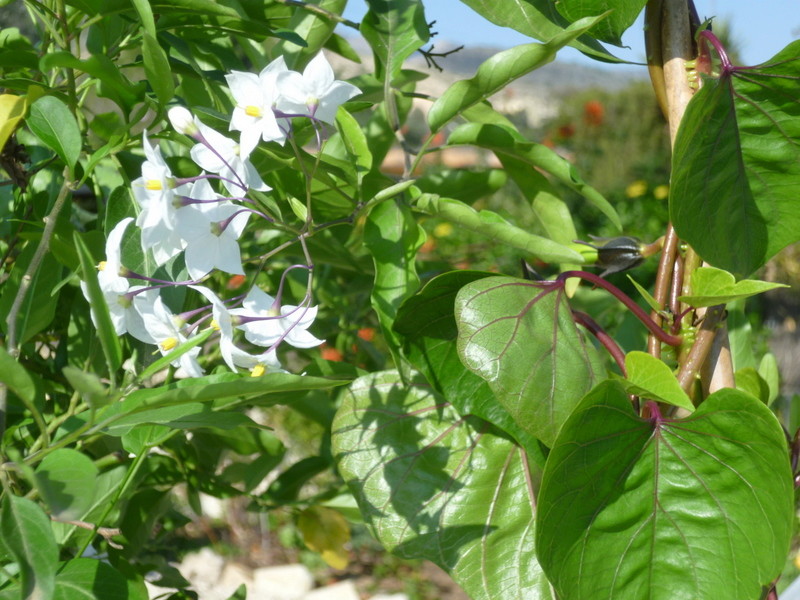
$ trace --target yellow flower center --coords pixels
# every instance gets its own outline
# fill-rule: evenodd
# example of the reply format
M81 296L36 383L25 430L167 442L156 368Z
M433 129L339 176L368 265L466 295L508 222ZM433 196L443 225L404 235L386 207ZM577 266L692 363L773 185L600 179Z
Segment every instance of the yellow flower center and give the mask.
M245 106L245 114L252 117L262 117L262 112L260 108L252 105Z
M104 271L106 267L107 263L106 261L101 261L97 266L98 271Z
M259 377L263 375L266 371L266 370L263 364L258 363L260 364L255 365L251 371L251 377Z
M221 330L220 329L220 327L218 323L215 319L212 319L210 323L211 328L217 331Z
M165 352L169 351L175 348L178 344L178 340L174 337L170 337L160 342L159 347Z
M145 186L147 190L154 191L161 191L163 188L161 180L150 179L145 182Z

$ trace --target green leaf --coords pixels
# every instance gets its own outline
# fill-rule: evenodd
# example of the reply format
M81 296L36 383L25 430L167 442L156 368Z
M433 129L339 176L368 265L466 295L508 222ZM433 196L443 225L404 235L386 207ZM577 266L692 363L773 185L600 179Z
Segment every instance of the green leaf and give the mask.
M800 211L795 207L800 193L800 103L796 92L800 73L800 41L791 44L766 63L754 68L725 70L719 79L705 78L703 86L689 103L675 142L670 191L670 217L679 236L690 244L708 263L741 276L749 275L785 246L800 239Z
M482 123L467 123L455 129L448 139L448 145L473 145L491 150L502 160L506 156L519 160L531 167L544 170L585 198L603 213L614 225L617 229L621 230L621 224L615 210L599 192L584 182L569 162L544 145L526 141L514 130L499 125Z
M151 36L154 40L156 36L156 30L155 21L152 8L149 0L130 0L139 16L139 17L145 32Z
M36 485L42 498L46 503L52 514L62 520L72 520L81 518L94 501L95 483L99 471L90 458L84 454L73 449L61 448L50 453L40 462L35 471Z
M634 22L646 4L647 0L560 0L554 3L559 12L569 21L576 21L582 18L597 15L608 15L588 32L596 39L619 46L623 46L621 36Z
M6 492L0 511L0 531L4 546L18 564L20 569L22 588L22 598L28 599L51 598L55 587L55 579L58 560L58 548L53 536L50 520L39 506L31 501Z
M364 177L372 168L372 156L369 149L367 139L359 124L353 116L343 107L339 107L336 116L336 126L347 152L356 170L359 193L361 190L361 185Z
M62 267L51 253L45 253L39 266L34 273L24 299L17 315L17 336L19 345L24 344L51 324L55 316L58 300L56 287L62 277ZM37 249L37 243L28 243L17 258L9 277L3 284L0 293L0 329L7 333L7 319L24 276Z
M494 212L486 210L478 211L458 200L423 194L416 199L416 208L425 213L439 216L461 227L489 237L496 242L506 244L524 251L544 261L562 263L583 263L583 258L575 251L549 239L528 232L511 224Z
M371 297L372 306L376 313L385 337L393 353L399 350L400 343L392 329L392 325L402 302L419 288L419 279L416 272L416 252L427 236L419 225L407 205L401 199L384 201L374 207L369 213L364 229L364 244L372 255L375 266L375 281Z
M585 19L568 27L564 32L560 33L544 44L534 43L517 46L498 53L482 63L472 79L458 81L449 87L431 107L428 113L428 122L431 132L436 132L448 122L468 108L487 99L513 81L550 62L554 59L558 50L572 42L596 23L598 19Z
M470 204L479 199L489 196L504 186L509 178L503 169L477 169L471 170L459 168L442 168L425 172L414 184L425 193L453 198L457 198L461 201Z
M728 303L740 298L744 298L759 294L773 289L790 287L784 284L747 279L737 282L732 274L726 271L712 267L699 267L692 273L691 280L692 286L690 295L678 297L680 300L696 308Z
M80 258L82 273L82 278L85 282L93 316L93 321L96 327L101 346L110 372L114 373L122 365L122 352L119 339L112 322L106 301L98 281L95 264L86 246L78 232L73 232L73 239Z
M628 274L627 276L630 281L651 309L658 312L663 310L663 306L661 306L649 292L647 289L646 289Z
M68 364L62 369L62 373L74 390L80 393L83 400L91 407L96 409L108 404L112 398L107 387L102 383L100 379L96 374L84 371Z
M580 400L605 374L596 351L576 327L566 297L565 285L560 282L535 282L507 277L491 277L469 283L458 292L455 311L458 328L458 352L465 366L488 382L498 401L510 414L518 426L551 447L562 424Z
M695 408L689 396L684 392L672 371L664 362L644 352L634 351L626 354L625 361L627 377L621 382L627 392L649 399L674 405L693 412Z
M768 395L767 404L770 405L777 399L780 394L780 375L776 358L774 354L768 352L761 359L758 369L758 373L763 379L767 383L769 391Z
M634 413L624 388L615 382L604 382L587 395L564 425L546 463L539 498L536 544L543 567L560 598L598 598L663 600L713 598L748 600L761 597L762 588L781 573L789 546L794 518L793 482L783 429L767 407L747 394L727 388L711 395L687 419L641 418Z
M538 452L538 442L517 425L509 413L496 399L488 383L465 367L459 357L456 346L458 331L454 310L457 293L464 285L496 274L471 271L454 271L437 276L429 282L416 294L404 302L399 311L393 327L402 338L404 355L426 378L436 391L462 415L475 415L499 427L510 434L531 453Z
M511 28L530 37L543 41L551 39L562 32L570 24L557 12L554 0L462 0L462 2L496 25ZM615 62L624 62L610 54L603 46L590 36L585 35L569 44L591 57L602 61Z
M311 506L300 513L297 520L297 526L307 547L320 554L323 560L331 567L337 569L343 569L347 567L349 560L349 553L345 546L350 540L350 528L342 514L333 509L319 506Z
M427 558L446 570L473 600L523 598L550 600L554 597L539 568L533 544L533 513L535 502L531 492L538 486L539 466L504 434L476 417L462 417L425 385L419 384L404 387L397 372L381 372L358 379L350 386L333 423L333 452L341 472L355 496L367 525L386 548L404 558Z
M736 371L734 375L736 389L748 393L768 406L769 403L770 389L768 384L760 375L757 370L751 367L746 367Z
M113 423L103 428L104 433L114 436L122 436L128 433L134 427L145 424L150 425L162 425L171 429L189 429L204 428L231 429L244 425L257 426L252 420L242 413L225 411L214 411L206 404L191 402L177 405L138 411L114 419Z
M0 94L0 148L4 148L8 140L24 117L26 110L26 98L10 94Z
M333 34L336 25L335 21L303 7L297 7L286 27L306 43L302 45L289 41L279 41L273 49L272 56L283 56L289 69L300 70L304 59L309 59L318 53ZM324 11L341 15L346 5L346 0L317 0L314 5ZM347 42L342 39L342 44L346 47Z
M4 347L0 346L0 382L4 384L26 404L32 404L36 396L36 384L30 373L16 360L12 357Z
M56 578L56 586L53 600L109 600L126 599L130 598L127 582L120 572L110 565L103 561L85 558L77 558L64 563Z
M419 0L367 0L369 10L361 22L360 32L371 47L376 57L375 66L377 76L382 80L393 80L399 73L405 60L428 41L430 36L428 25L425 18L423 3Z
M52 96L45 96L35 101L31 106L30 113L26 122L31 130L45 145L56 153L72 171L78 160L82 146L81 134L74 116L63 102Z
M156 95L159 102L162 106L166 105L174 96L175 87L167 55L154 36L147 31L142 31L142 42L143 62L147 79Z

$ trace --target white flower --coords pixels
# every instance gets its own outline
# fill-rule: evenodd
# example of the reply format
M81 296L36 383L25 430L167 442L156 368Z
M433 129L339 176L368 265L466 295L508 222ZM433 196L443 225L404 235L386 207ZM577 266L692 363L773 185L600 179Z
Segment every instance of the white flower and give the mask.
M195 119L196 124L203 139L206 143L198 143L191 149L190 154L195 163L206 171L217 174L221 177L226 188L233 196L240 196L249 188L260 191L267 191L271 188L265 184L253 165L248 159L249 152L245 153L237 143Z
M133 299L141 313L147 331L163 356L166 355L179 345L187 340L186 336L181 332L177 319L158 296L154 298L143 298L139 301L138 297ZM181 369L187 376L198 377L204 373L197 360L200 351L200 347L195 347L183 354L177 360L172 361L172 365Z
M127 279L121 275L121 269L124 269L121 260L122 239L125 231L130 223L134 220L131 216L120 220L109 233L106 241L105 248L106 260L102 262L98 265L98 279L101 289L105 292L114 291L124 293L128 291L129 283Z
M348 100L362 92L356 86L339 80L335 80L333 71L322 51L308 63L302 74L292 71L281 72L278 76L278 87L281 95L276 107L283 112L291 114L300 114L312 116L322 121L333 124L338 107Z
M231 274L244 274L241 262L241 254L237 240L241 236L250 214L231 202L191 204L178 210L178 225L177 230L185 243L185 264L192 279L198 279L215 268ZM227 227L222 228L228 222Z
M234 346L232 353L233 362L236 366L249 369L253 378L271 372L285 372L277 357L275 349L270 349L260 354L250 354Z
M233 342L233 318L232 314L218 297L210 289L200 286L188 286L202 294L205 298L211 302L213 318L212 327L218 331L220 335L220 351L224 361L233 372L237 372L234 354L238 350Z
M306 331L313 322L317 313L317 307L294 306L290 305L276 306L275 299L258 288L253 287L243 301L243 308L231 310L231 313L238 316L245 317L245 321L237 327L244 331L246 339L254 344L265 347L270 347L284 340L291 345L297 348L311 348L324 342Z
M198 132L192 113L187 109L180 106L171 108L168 112L168 117L173 128L178 132L186 135L193 136Z
M287 119L277 119L273 111L278 97L277 79L279 74L288 71L283 57L280 56L266 67L257 75L250 73L235 71L225 76L236 104L231 118L230 129L241 131L240 143L243 155L248 156L261 138L266 142L277 141L282 145L286 139L289 123Z

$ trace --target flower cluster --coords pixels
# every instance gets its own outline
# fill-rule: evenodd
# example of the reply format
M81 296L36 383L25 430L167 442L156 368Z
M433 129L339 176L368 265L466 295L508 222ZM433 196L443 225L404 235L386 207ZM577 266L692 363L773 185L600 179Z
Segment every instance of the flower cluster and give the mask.
M282 303L284 277L292 268L312 269L307 265L294 265L285 271L275 298L253 285L246 295L224 301L203 283L214 270L245 276L239 241L251 219L274 221L246 196L250 190L271 191L248 158L260 141L284 144L292 130L292 117L308 117L315 123L333 123L338 107L361 91L353 85L336 79L328 62L320 52L302 73L289 70L281 56L257 74L236 71L226 76L234 104L229 130L241 132L238 142L206 125L184 108L175 106L168 114L174 129L196 140L189 156L203 172L194 177L182 179L174 177L158 146L151 144L145 131L143 141L145 158L140 177L132 182L134 200L140 209L134 223L139 228L142 248L159 267L182 253L189 279L177 282L162 280L126 268L122 258L123 239L134 218L123 219L109 233L106 244L106 260L99 265L98 280L118 335L127 333L146 344L155 344L164 356L186 341L204 325L214 329L222 358L231 370L248 369L255 375L282 369L275 351L283 341L297 348L310 348L323 343L308 331L318 313L308 293L299 306ZM174 314L159 293L164 287L182 285L200 294L208 304L184 314ZM200 348L189 343L172 363L186 376L200 376L203 372L198 360ZM259 350L251 353L242 348L242 339ZM85 296L89 297L86 285L82 284Z

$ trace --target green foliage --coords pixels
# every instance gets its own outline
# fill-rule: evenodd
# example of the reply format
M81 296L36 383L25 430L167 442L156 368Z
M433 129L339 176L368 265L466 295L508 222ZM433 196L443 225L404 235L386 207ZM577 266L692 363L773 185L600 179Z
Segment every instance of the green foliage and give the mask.
M0 32L0 139L1 144L0 385L0 598L131 600L145 599L144 576L154 570L189 595L170 562L191 513L201 515L203 493L260 512L284 510L292 534L337 569L349 561L349 521L366 523L381 544L401 557L429 559L447 570L473 599L756 598L777 579L792 542L798 406L781 397L776 357L760 352L744 300L782 284L743 278L797 238L798 114L795 90L798 42L755 69L734 67L710 32L700 34L721 58L697 63L720 74L704 77L681 122L669 179L666 129L647 87L575 96L542 131L523 131L490 104L511 82L549 62L568 44L602 61L616 62L601 43L617 43L645 2L546 0L463 0L486 18L540 40L500 52L434 99L416 91L427 72L409 70L406 61L432 38L422 0L371 0L359 30L374 55L375 68L342 83L319 60L320 53L360 61L346 37L333 33L347 2L72 1L58 8L26 2L38 35L30 40L14 28ZM668 212L681 239L674 256L652 259L632 279L651 315L609 281L576 268L598 266L636 266L661 251ZM250 88L264 67L280 69L274 86L290 83L304 95L288 113ZM189 251L189 237L170 250L164 241L198 215L237 205L198 229L206 243ZM726 316L733 360L717 362L723 385L701 368ZM265 128L248 160L242 148L271 110L288 141L264 141ZM241 171L199 174L204 140ZM235 245L243 268L223 264L221 245L247 217ZM466 149L478 158L466 165L447 162L454 151ZM193 279L197 254L220 261ZM257 309L249 308L255 289L273 296ZM231 141L200 139L199 123ZM639 319L654 338L648 346L634 329ZM429 104L424 121L413 102ZM254 119L231 128L231 117Z

